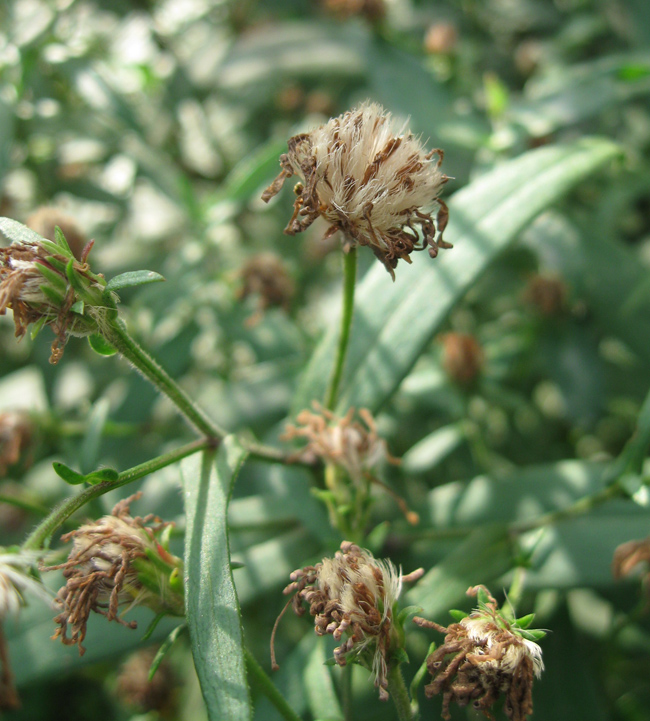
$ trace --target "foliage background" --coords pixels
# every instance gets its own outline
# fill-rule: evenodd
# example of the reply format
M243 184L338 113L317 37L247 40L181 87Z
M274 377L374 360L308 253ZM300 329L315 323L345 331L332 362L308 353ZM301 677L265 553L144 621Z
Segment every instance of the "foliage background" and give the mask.
M122 309L131 330L221 425L276 442L287 416L306 406L326 368L327 342L319 339L338 322L340 254L324 252L320 227L298 239L281 235L292 204L287 191L268 209L258 196L275 174L288 137L370 96L446 152L447 195L470 186L452 234L459 265L477 263L476 280L449 290L428 280L428 257L398 271L395 286L369 253L360 253L362 318L376 321L378 351L391 352L418 332L417 363L361 364L345 399L361 399L379 413L380 428L402 467L386 470L386 480L421 514L420 526L409 528L387 496L377 495L368 546L405 568L435 568L436 598L416 589L412 597L444 624L448 607L463 606L466 586L485 581L495 592L508 587L514 554L534 545L520 612L536 611L536 625L552 631L543 643L547 671L535 689L535 718L648 720L650 630L647 617L626 619L642 597L638 581L613 582L609 562L618 543L647 536L649 524L642 470L633 478L635 499L618 499L511 544L507 524L530 523L600 489L633 432L650 382L650 163L650 7L642 0L388 1L384 21L336 16L323 3L280 0L274 2L18 0L0 5L0 214L23 221L41 203L55 204L69 213L96 242L93 268L109 276L141 267L161 272L167 282L124 293ZM45 509L71 492L50 466L58 459L86 473L102 463L123 470L192 438L171 407L122 362L97 357L83 341L71 341L59 366L50 367L48 334L15 344L11 319L1 319L0 409L25 408L38 415L39 430L28 461L12 468L0 491L35 506L30 514L1 504L0 544L18 543ZM250 462L238 478L230 508L231 552L245 567L235 573L248 646L267 669L269 631L284 600L280 592L290 571L333 551L340 541L309 488L317 482L305 471ZM119 666L141 635L100 620L89 628L86 656L51 642L51 613L33 604L7 632L25 707L6 718L129 719L135 714L115 694ZM277 644L281 670L273 677L295 710L309 719L332 713L327 698L339 680L323 663L326 652L304 620L285 618ZM238 300L239 270L247 259L269 250L283 257L297 288L290 310L270 309L254 328L245 322L256 310L256 299ZM481 344L486 362L472 386L460 387L444 370L440 332L471 332ZM179 545L185 524L177 466L145 478L139 510L176 520ZM200 719L205 712L186 640L169 655L179 684L170 717ZM609 145L570 145L586 136L614 139L625 155L582 179L570 147L607 156ZM393 718L391 705L380 704L364 670L354 668L354 719ZM567 303L545 315L530 301L529 280L539 273L562 279ZM490 228L494 243L474 246L471 229L497 207L504 230ZM542 145L561 169L546 176L537 161L507 164ZM423 659L431 638L415 629L409 639L412 675ZM426 48L427 29L438 22L454 29L448 47ZM499 167L516 169L493 177L477 204L472 185ZM256 719L273 720L275 712L253 688ZM410 311L394 321L379 299L384 296ZM106 513L118 496L111 493L84 514ZM353 329L358 349L370 343L359 323ZM439 715L439 701L423 701L426 718ZM532 189L511 208L506 200L519 188ZM364 374L384 390L363 390ZM471 227L463 250L463 222ZM174 625L160 626L159 641Z

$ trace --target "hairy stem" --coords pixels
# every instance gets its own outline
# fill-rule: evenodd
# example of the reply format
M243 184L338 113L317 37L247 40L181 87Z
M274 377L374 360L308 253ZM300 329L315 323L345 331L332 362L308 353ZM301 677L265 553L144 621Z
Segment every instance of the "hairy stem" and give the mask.
M266 696L283 718L287 721L300 721L300 718L292 709L277 688L249 650L244 647L244 653L248 672L262 693Z
M205 413L169 375L129 334L121 321L117 319L103 326L101 330L105 339L163 394L172 401L177 408L189 422L193 426L202 434L210 438L219 439L224 438L227 433L208 417Z
M210 439L200 439L120 473L116 480L99 483L88 488L76 495L61 502L52 511L34 530L28 537L23 545L23 549L30 550L40 549L48 542L54 532L74 513L90 501L108 492L137 480L151 473L174 463L190 455L214 446L214 441Z
M356 247L352 247L343 257L344 269L343 294L343 303L338 347L334 366L324 405L328 409L333 410L336 404L348 348L353 314L357 264L357 252Z
M388 691L397 711L399 721L413 721L413 714L409 694L404 681L399 664L395 663L391 665L388 674Z

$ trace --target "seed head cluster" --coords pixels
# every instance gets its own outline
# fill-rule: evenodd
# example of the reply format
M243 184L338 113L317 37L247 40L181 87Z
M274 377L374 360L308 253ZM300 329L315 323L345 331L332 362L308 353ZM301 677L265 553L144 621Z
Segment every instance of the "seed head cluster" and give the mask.
M58 592L55 602L63 610L54 620L59 626L52 638L60 638L65 645L77 644L81 655L86 651L82 645L85 637L88 619L91 612L102 614L110 621L114 620L130 628L137 628L136 622L125 622L118 615L119 608L126 606L125 612L136 605L144 604L158 611L165 610L182 614L182 600L175 599L169 591L164 572L158 571L161 563L177 569L181 562L163 549L156 539L157 534L170 525L151 515L143 517L130 517L130 503L140 497L139 493L116 504L111 514L62 536L62 541L73 540L73 546L65 563L44 570L62 569L67 584ZM137 562L148 566L155 583L144 582L144 574ZM159 561L155 566L147 558L152 555Z
M544 668L541 649L537 644L517 633L500 613L495 600L488 593L489 601L460 621L445 627L421 618L413 619L420 626L434 629L445 634L444 642L427 658L427 668L433 679L424 689L428 697L443 693L442 718L451 719L449 709L451 702L463 707L470 703L488 718L492 718L490 710L501 695L505 696L505 713L511 721L524 721L532 711L532 686L534 677L539 677ZM468 594L475 595L481 587L469 589Z
M306 613L305 603L314 619L315 633L320 636L331 634L336 641L347 639L334 650L334 659L338 665L345 666L348 660L356 659L371 669L381 700L387 700L388 666L394 644L391 631L393 627L393 607L401 592L402 576L390 561L376 559L367 551L345 540L333 558L324 558L320 563L294 571L290 577L292 582L283 590L285 595L294 594L290 604L297 615L302 616Z
M447 178L440 170L444 151L437 149L426 152L420 141L411 134L396 130L389 114L378 104L366 102L321 126L288 139L288 152L280 157L281 172L261 197L267 202L280 191L286 179L296 175L303 180L294 187L297 196L293 214L284 232L291 235L304 231L320 216L328 223L325 239L341 230L344 250L357 245L369 246L394 279L394 270L400 258L409 262L411 253L428 247L431 257L436 257L440 248L452 247L441 238L448 221L447 205L438 197ZM439 209L435 221L430 211L437 205Z

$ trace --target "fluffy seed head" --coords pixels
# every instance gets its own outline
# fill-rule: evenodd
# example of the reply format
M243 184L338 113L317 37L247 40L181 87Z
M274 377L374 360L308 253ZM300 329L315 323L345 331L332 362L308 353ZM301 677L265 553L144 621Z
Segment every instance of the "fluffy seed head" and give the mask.
M427 658L427 667L433 679L424 689L428 697L443 693L442 717L447 720L451 718L449 707L452 702L464 706L470 703L487 717L492 718L490 710L501 694L505 696L505 713L511 721L524 721L532 711L532 686L534 677L539 677L544 669L541 647L527 638L501 614L493 597L482 586L469 589L468 594L486 593L487 601L460 622L444 627L421 618L414 619L418 625L434 629L445 634L444 642Z
M309 443L293 457L312 464L318 460L337 465L344 469L351 479L358 482L368 474L372 474L383 461L396 463L400 462L389 454L385 440L378 435L375 421L371 413L366 409L360 409L358 413L359 420L355 420L355 409L351 408L343 418L338 417L330 411L314 402L314 412L305 409L299 413L296 419L297 425L288 424L282 439L305 438Z
M284 231L291 236L307 228L321 215L329 225L325 238L342 230L344 250L357 245L368 245L394 279L394 270L400 258L410 262L410 253L428 247L431 257L436 257L439 248L452 247L441 238L448 219L447 206L438 197L447 178L440 170L443 154L438 148L427 153L419 140L409 133L396 130L389 114L375 103L366 102L310 132L292 137L288 142L288 152L279 158L282 171L261 197L266 201L277 194L287 178L297 174L303 181L295 186L296 198L293 215ZM431 212L436 204L439 209L434 223Z
M370 669L382 700L388 699L387 684L388 665L396 643L393 632L393 608L401 592L402 575L389 560L376 560L371 553L345 540L333 558L324 558L320 563L294 571L290 577L292 582L284 590L285 595L294 594L291 603L296 614L302 616L306 610L302 603L307 604L314 619L315 633L320 636L331 634L336 641L347 639L334 650L334 660L342 667L350 660L357 660Z
M183 596L171 587L171 581L177 575L182 564L181 560L168 553L157 540L157 534L170 525L151 515L143 517L130 517L130 503L140 497L139 493L116 504L110 516L105 516L63 536L62 541L73 540L73 547L65 563L44 570L62 569L67 582L57 595L56 603L63 609L54 621L60 625L52 638L60 638L65 645L78 645L81 655L85 650L82 645L90 612L99 613L130 628L137 628L136 622L125 623L118 615L119 608L128 604L126 611L136 605L145 605L156 611L183 615ZM67 628L71 625L71 636L67 637Z

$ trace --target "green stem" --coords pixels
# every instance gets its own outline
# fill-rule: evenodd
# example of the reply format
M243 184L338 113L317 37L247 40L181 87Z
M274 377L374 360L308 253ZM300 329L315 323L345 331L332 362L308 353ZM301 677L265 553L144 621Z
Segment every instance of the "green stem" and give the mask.
M413 714L409 694L404 681L399 664L396 663L390 667L388 674L388 691L397 711L399 721L413 721Z
M326 396L325 405L327 409L333 410L336 404L337 398L345 363L348 348L353 315L357 262L357 252L356 247L352 247L343 257L344 266L343 303L338 348L330 383Z
M342 670L341 680L342 684L341 693L343 705L344 721L353 721L352 686L352 677L354 665L352 664L347 664Z
M246 661L248 672L255 681L259 688L269 700L280 714L287 721L301 721L299 716L292 709L277 688L249 650L244 647L244 653Z
M55 531L74 513L90 501L108 492L137 480L149 474L172 464L188 456L213 446L214 442L209 439L200 439L120 473L117 479L113 481L106 481L90 487L78 494L61 502L52 511L34 530L28 537L22 546L24 550L35 550L43 547Z
M190 423L205 436L215 439L222 439L226 434L189 396L147 352L131 337L122 323L117 319L104 325L101 329L102 334L107 341L162 393L169 398Z

